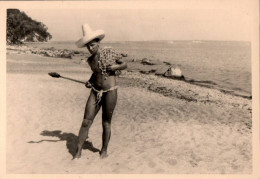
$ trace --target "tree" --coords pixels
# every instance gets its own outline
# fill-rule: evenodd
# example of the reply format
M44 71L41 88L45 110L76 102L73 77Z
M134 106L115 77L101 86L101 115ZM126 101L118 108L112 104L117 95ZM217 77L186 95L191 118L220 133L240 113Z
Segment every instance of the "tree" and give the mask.
M40 22L33 20L29 17L23 12L22 12L18 9L7 9L7 34L6 41L7 39L7 44L21 44L24 42L39 41L41 42L50 40L53 36L46 30L48 30L47 26Z

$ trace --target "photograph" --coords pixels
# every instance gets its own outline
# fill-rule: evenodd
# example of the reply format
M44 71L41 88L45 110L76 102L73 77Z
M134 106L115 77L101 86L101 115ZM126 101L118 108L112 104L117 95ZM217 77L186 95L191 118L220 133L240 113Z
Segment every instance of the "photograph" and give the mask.
M5 45L5 101L5 169L6 174L121 174L221 175L246 175L250 176L254 174L254 146L258 149L253 140L259 139L259 105L255 112L253 104L259 104L259 91L254 95L255 84L252 77L256 69L253 64L258 64L257 78L259 81L259 63L254 54L253 24L257 12L252 1L199 1L177 1L162 3L160 7L157 2L66 2L34 2L28 7L29 2L7 3L3 11L4 16L5 36L1 39ZM254 124L258 125L257 138L253 129Z

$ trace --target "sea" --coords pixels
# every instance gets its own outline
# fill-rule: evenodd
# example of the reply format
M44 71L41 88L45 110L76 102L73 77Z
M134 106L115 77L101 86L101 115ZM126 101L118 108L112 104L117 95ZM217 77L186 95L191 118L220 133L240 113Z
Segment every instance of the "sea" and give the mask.
M210 84L211 87L235 94L247 97L251 97L252 95L251 88L252 90L251 71L251 43L244 41L197 41L137 41L103 42L102 46L110 46L123 53L127 53L130 58L139 59L147 58L167 62L179 67L186 79L198 81ZM27 45L40 48L48 48L53 47L57 49L66 49L83 51L88 49L78 49L75 45L75 41L49 41L51 42L39 43L28 43Z

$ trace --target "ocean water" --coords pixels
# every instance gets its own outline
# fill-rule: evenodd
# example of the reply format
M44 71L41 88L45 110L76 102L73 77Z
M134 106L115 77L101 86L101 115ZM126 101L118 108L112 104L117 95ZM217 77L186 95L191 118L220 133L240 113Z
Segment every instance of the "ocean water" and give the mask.
M144 42L105 42L101 45L107 46L111 46L120 51L128 54L129 58L143 59L141 58L156 59L169 62L172 64L178 65L181 69L185 78L199 81L203 81L211 85L213 88L222 89L238 94L248 96L252 96L251 89L251 42L231 41L146 41ZM27 45L42 48L54 47L58 49L83 50L83 51L88 49L78 49L74 44L74 42L69 41L65 42L30 43Z

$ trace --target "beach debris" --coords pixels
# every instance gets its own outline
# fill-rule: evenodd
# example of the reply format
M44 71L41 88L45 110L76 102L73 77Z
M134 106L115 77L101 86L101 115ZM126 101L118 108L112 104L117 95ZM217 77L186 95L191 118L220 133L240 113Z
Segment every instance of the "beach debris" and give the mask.
M155 65L155 63L154 63L150 60L146 58L143 58L141 61L142 64L145 65Z

